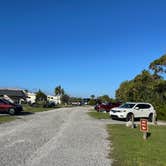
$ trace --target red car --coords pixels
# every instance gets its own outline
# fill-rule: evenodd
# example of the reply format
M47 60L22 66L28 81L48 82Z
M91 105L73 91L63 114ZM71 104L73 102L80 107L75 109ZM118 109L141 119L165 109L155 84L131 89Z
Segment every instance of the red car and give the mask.
M12 103L9 101L4 99L0 99L0 112L5 112L10 114L13 115L22 111L23 111L23 109L21 105Z
M122 104L119 102L115 103L106 103L108 104L104 103L98 104L95 106L95 110L97 110L99 112L103 112L104 111L109 112L112 108L120 106Z

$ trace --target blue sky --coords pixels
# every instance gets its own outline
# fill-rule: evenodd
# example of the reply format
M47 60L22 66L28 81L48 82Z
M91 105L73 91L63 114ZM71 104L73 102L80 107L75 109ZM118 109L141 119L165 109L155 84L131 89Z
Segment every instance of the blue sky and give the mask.
M0 2L0 51L1 63L0 68L2 72L0 83L0 87L14 87L25 88L32 91L40 89L47 93L53 93L56 86L60 85L64 88L66 92L72 96L88 97L92 94L97 96L107 94L114 98L115 91L123 81L132 79L144 69L148 69L148 66L153 60L158 58L166 52L166 11L165 13L166 4L166 0L72 0L6 0Z

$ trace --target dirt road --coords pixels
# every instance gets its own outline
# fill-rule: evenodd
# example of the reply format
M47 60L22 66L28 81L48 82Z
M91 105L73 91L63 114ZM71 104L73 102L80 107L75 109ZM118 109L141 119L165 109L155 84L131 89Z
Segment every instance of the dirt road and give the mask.
M63 108L41 113L37 113L33 115L23 116L18 120L0 125L0 166L111 166L111 160L107 158L109 151L109 143L106 139L108 135L105 129L105 125L99 121L93 119L86 114L89 108L79 107L73 108Z

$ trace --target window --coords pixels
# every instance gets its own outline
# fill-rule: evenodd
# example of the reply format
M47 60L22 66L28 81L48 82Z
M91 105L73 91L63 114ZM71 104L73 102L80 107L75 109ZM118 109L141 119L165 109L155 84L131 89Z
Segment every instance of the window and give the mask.
M126 103L122 105L121 104L120 108L133 108L135 104Z
M4 102L0 101L0 104L4 104Z
M138 107L140 109L146 109L150 108L150 105L148 104L139 104L135 107Z

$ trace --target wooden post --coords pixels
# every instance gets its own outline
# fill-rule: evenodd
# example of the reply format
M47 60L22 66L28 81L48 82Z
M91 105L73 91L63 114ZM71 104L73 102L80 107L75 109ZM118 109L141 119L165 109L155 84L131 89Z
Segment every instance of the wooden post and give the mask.
M134 122L134 115L132 115L131 118L132 125L131 128L134 128L135 127Z
M147 132L143 132L143 139L146 140L147 140Z
M155 112L153 115L152 121L154 125L157 125L157 116Z

